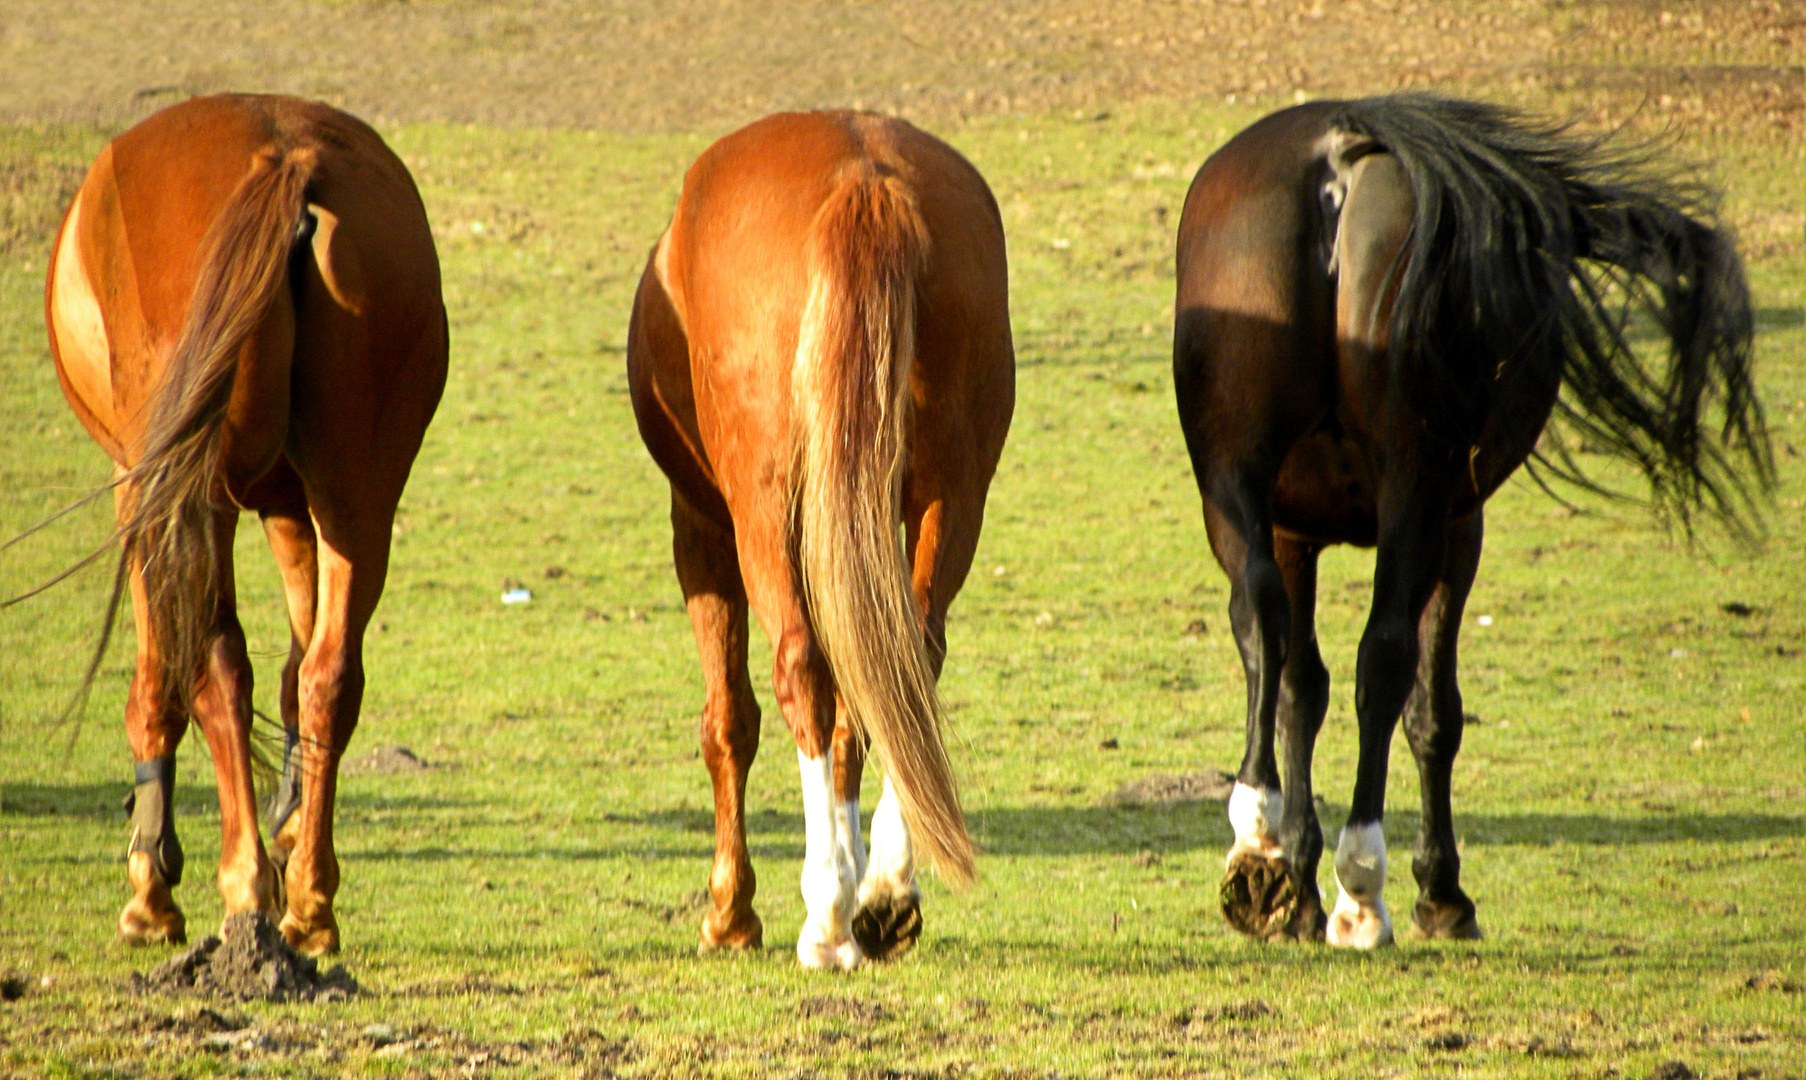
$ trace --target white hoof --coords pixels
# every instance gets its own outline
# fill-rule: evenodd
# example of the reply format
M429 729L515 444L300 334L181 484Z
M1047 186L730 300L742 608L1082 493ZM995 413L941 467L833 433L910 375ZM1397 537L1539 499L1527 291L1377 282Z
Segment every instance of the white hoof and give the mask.
M1329 945L1345 948L1370 949L1393 944L1394 936L1389 914L1382 898L1376 897L1365 903L1343 890L1327 922L1326 937Z
M797 955L802 966L811 970L828 970L851 971L863 964L864 957L857 944L850 936L838 942L831 942L812 934L809 927L805 928L797 944Z

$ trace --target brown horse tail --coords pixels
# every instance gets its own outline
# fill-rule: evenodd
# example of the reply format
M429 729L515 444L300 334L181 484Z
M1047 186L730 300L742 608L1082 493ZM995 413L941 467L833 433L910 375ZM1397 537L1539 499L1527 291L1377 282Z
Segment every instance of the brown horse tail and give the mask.
M121 517L122 574L134 563L142 568L150 627L157 643L168 701L192 712L195 681L203 670L221 597L211 520L226 490L222 458L223 432L245 350L289 282L290 258L308 222L305 199L317 155L311 147L271 147L260 153L202 241L200 265L183 328L169 354L162 383L149 412L136 461L120 482L135 486L135 496ZM278 428L249 433L278 450L286 434L286 402L282 403ZM254 384L286 394L287 373L260 373ZM290 364L293 357L252 355L264 363Z
M857 735L877 745L914 843L951 882L964 883L973 878L975 857L942 738L935 678L898 533L909 419L910 379L915 360L916 284L926 263L929 241L918 205L900 178L868 163L847 169L818 213L807 242L810 289L799 332L792 391L800 431L795 503L796 545L810 618Z

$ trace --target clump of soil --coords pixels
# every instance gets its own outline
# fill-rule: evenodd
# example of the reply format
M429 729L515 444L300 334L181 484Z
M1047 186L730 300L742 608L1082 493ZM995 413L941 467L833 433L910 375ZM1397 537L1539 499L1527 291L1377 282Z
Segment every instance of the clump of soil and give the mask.
M838 997L815 997L802 1000L798 1006L798 1016L804 1018L828 1018L869 1025L889 1019L890 1014L878 1003Z
M357 981L340 964L321 974L314 959L297 954L287 943L275 923L259 911L230 915L223 928L224 937L208 936L181 955L163 963L146 975L134 974L131 987L138 994L186 994L242 1000L297 1001L323 1002L347 1000L359 992Z
M1147 806L1165 806L1212 801L1221 802L1229 798L1235 781L1233 775L1219 771L1204 771L1178 775L1156 774L1125 784L1105 800L1108 805L1120 807Z
M433 766L405 746L385 745L373 749L366 754L343 764L340 771L342 775L391 775L429 771Z

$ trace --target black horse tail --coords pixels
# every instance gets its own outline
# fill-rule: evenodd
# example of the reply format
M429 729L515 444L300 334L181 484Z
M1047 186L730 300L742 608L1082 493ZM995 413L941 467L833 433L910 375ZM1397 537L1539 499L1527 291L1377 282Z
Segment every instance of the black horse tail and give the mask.
M1773 459L1752 372L1753 318L1742 266L1729 233L1717 224L1717 192L1657 164L1651 146L1611 146L1497 106L1412 94L1348 102L1331 124L1394 155L1410 178L1416 205L1413 240L1391 317L1392 360L1436 435L1459 447L1473 444L1491 409L1490 389L1506 365L1538 364L1562 388L1556 407L1585 445L1626 458L1644 472L1657 509L1672 512L1690 533L1696 507L1745 539L1760 532L1760 496L1774 486ZM1538 446L1536 463L1584 488L1615 495L1587 476L1557 432ZM1665 371L1646 366L1635 341L1658 335L1668 343Z

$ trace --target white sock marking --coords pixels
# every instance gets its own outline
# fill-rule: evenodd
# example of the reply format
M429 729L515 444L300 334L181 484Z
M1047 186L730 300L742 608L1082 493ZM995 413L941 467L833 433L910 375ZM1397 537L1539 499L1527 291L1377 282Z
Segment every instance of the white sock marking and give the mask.
M806 847L800 885L807 913L797 944L798 960L806 967L851 970L864 959L850 933L857 883L850 849L837 834L837 803L833 791L833 757L831 748L819 759L808 758L800 749L798 753L806 832Z
M862 907L872 896L882 893L919 895L913 876L915 863L911 840L889 777L884 780L882 795L874 812L871 830L871 858L859 889L858 898Z
M1327 935L1330 945L1368 949L1393 942L1392 925L1383 897L1388 868L1386 847L1381 822L1372 822L1364 825L1345 827L1341 833L1335 858L1335 866L1339 895L1329 920Z
M1283 796L1280 790L1272 788L1254 788L1237 780L1228 803L1228 817L1235 831L1236 839L1228 855L1228 862L1246 850L1276 858L1281 852L1276 836L1276 826L1283 814Z

